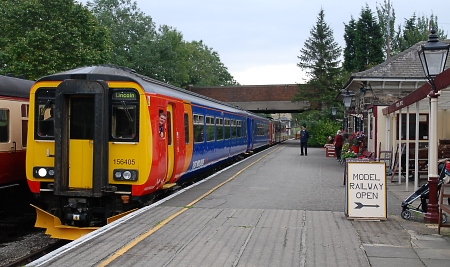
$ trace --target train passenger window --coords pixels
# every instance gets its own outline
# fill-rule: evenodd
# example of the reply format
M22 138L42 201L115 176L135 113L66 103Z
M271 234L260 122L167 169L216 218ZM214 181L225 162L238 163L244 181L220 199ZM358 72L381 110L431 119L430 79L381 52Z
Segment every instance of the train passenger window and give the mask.
M185 142L186 144L190 143L189 128L189 117L187 113L184 113L184 128L185 138Z
M134 104L126 103L123 101L119 104L112 104L112 119L111 123L112 137L116 139L126 139L130 140L136 138L137 128L137 106Z
M0 142L4 143L9 142L9 121L10 119L9 110L5 109L1 109L3 110L0 110Z
M236 138L237 134L236 131L236 122L233 118L233 120L231 120L231 134L232 138Z
M26 147L27 141L28 123L29 105L30 104L22 104L21 107L22 126L22 146L25 147Z
M216 126L215 126L216 128L216 140L223 140L223 119L221 118L216 118L216 124L215 122Z
M241 136L241 121L239 120L236 121L237 137L240 138Z
M224 129L225 135L225 139L230 139L231 136L230 131L230 119L225 119L225 124L223 125L225 125Z
M202 115L194 114L194 122L193 120L195 142L197 143L201 142L204 142L204 116Z
M172 143L172 137L171 135L172 131L171 129L172 127L171 114L168 110L167 115L167 127L168 135L167 133L168 137L168 145L171 145Z
M206 140L209 141L213 141L215 140L214 123L214 117L206 116Z
M242 128L241 126L242 130L242 137L246 137L247 135L247 122L248 121L244 120L242 122Z

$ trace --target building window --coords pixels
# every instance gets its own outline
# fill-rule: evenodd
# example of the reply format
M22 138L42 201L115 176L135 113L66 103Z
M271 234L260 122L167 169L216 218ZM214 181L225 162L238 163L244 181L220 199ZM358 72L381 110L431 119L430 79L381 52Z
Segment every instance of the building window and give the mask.
M429 115L427 114L419 114L419 140L428 140L428 133ZM415 140L416 138L416 127L415 129L416 123L416 114L409 114L409 140ZM402 140L406 140L407 133L406 132L407 118L407 114L402 114L402 134L401 138ZM398 124L397 125L397 137L399 132ZM399 114L397 114L397 121L399 121Z

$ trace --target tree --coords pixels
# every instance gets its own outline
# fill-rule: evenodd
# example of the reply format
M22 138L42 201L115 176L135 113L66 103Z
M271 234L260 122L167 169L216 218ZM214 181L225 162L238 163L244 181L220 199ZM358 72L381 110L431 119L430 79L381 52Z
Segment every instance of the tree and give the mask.
M383 45L383 38L380 27L367 4L366 8L361 11L359 19L356 24L355 45L355 66L358 71L363 71L381 63L384 61L382 49Z
M121 66L135 68L134 63L143 55L142 46L143 41L147 42L153 40L156 34L155 25L150 17L146 15L137 7L136 2L131 2L131 0L95 0L92 2L87 2L87 5L98 20L101 25L108 28L111 33L111 40L114 46L111 52L111 63Z
M167 25L162 25L157 30L151 17L146 15L137 8L136 3L129 0L96 0L87 3L101 24L109 28L112 33L112 40L114 47L111 58L113 64L129 67L144 75L176 86L183 87L189 84L211 86L237 84L228 72L227 68L220 61L218 54L200 42L195 41L191 43L184 41L182 33Z
M399 53L405 50L421 41L427 41L430 30L430 24L436 31L440 39L446 39L447 35L443 31L438 28L438 18L432 14L429 18L423 16L418 18L414 12L412 17L408 19L405 19L405 23L402 31L401 26L402 25L398 25L398 31L394 39L393 46L395 53Z
M388 1L384 0L384 4L379 7L377 6L378 21L380 26L383 37L385 41L383 45L384 54L385 58L389 58L391 55L391 49L395 34L395 13L394 9L389 0Z
M336 95L336 90L343 83L340 79L341 75L341 69L339 60L341 53L341 49L334 40L332 31L324 19L325 15L322 8L319 12L316 23L310 31L310 37L305 41L304 46L300 51L301 55L297 57L301 60L297 65L304 71L310 79L305 87L300 85L298 94L295 100L308 100L318 107L332 103Z
M80 4L76 4L73 0L9 0L0 2L0 28L2 32L0 36L0 73L11 73L15 75L23 74L29 79L36 79L42 76L86 65L107 63L110 57L111 45L108 29L100 26L94 16L84 7Z
M352 16L351 19L348 24L343 24L345 25L345 29L344 38L346 45L344 49L344 58L343 69L348 72L350 73L356 70L357 68L355 59L356 57L356 22Z
M219 54L206 45L201 41L194 41L186 44L188 59L186 64L189 74L189 84L200 86L217 86L236 85L238 84L231 75L228 70L220 60Z

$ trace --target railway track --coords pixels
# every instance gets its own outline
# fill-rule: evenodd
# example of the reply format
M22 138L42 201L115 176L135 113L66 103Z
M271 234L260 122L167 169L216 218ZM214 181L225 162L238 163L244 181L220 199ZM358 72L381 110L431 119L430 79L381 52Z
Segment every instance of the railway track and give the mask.
M25 265L45 255L50 252L55 250L69 243L71 241L63 240L56 240L55 242L37 250L33 251L32 251L28 254L12 262L5 265L1 265L1 267L20 267Z

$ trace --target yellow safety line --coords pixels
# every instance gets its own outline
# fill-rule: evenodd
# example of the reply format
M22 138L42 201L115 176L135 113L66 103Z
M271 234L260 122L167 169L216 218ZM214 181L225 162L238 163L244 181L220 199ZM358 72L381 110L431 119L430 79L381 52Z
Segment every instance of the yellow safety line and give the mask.
M281 147L277 147L277 148L258 159L238 172L227 180L216 186L195 200L190 203L184 208L168 217L156 226L145 233L139 236L105 260L98 265L98 267L104 267L106 266L117 258L125 253L144 239L152 234L161 228L173 219L187 210L192 206L225 184L231 181L244 171L267 156L279 149Z

